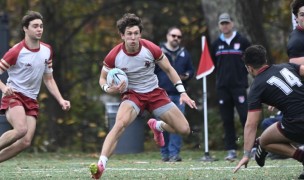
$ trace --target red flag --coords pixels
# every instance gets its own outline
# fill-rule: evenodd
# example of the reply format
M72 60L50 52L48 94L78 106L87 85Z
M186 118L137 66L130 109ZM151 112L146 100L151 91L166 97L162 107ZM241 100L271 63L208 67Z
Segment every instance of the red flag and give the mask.
M214 65L210 55L207 43L204 36L202 38L202 52L199 65L197 72L196 78L197 80L206 76L213 72L214 68Z

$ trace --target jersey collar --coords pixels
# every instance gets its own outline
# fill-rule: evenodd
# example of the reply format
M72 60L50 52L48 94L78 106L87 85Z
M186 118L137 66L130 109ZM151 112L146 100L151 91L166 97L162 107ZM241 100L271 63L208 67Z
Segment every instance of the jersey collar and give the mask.
M270 67L268 66L270 65L265 65L259 69L257 73L258 74L262 73L263 72Z
M22 42L24 47L30 51L33 52L38 52L40 49L40 47L35 49L32 49L28 47L24 39Z
M129 56L134 56L138 55L141 50L142 46L141 40L139 40L139 48L137 52L133 53L128 53L126 47L125 46L125 42L123 42L122 47L123 50L125 54L127 54Z

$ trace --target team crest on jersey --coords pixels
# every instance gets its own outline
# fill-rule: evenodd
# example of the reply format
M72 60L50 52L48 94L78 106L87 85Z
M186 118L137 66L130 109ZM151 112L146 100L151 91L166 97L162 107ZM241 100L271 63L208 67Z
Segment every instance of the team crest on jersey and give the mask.
M128 70L128 68L121 68L122 71L127 72Z
M181 57L185 57L185 55L184 50L180 55Z
M145 61L145 67L148 68L150 67L151 63L150 61Z
M224 45L219 45L218 48L219 50L224 49Z
M244 96L240 96L238 97L239 103L244 103L245 101L245 97Z
M33 66L29 63L26 63L25 66L27 67L31 67Z
M240 48L240 43L235 43L234 45L234 49L237 50Z

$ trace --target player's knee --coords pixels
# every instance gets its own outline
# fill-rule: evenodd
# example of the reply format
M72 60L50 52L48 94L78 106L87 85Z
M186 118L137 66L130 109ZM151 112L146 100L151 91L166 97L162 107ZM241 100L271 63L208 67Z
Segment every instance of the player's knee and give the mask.
M182 136L186 136L190 134L190 127L185 125L186 126L182 126L179 130L179 134L184 135Z
M27 134L28 128L26 127L19 127L21 128L16 128L15 131L16 132L15 135L17 139L19 139L23 137Z
M21 143L21 148L24 149L25 149L31 146L31 139L27 138L24 138Z
M262 137L259 139L259 143L262 148L267 149L269 144L267 141L265 141Z

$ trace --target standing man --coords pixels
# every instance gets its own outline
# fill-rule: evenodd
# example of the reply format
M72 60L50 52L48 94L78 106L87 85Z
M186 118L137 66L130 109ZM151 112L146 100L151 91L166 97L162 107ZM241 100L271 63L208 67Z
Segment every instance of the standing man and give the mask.
M180 29L176 27L172 27L168 29L166 37L167 41L160 45L161 49L168 59L171 65L177 72L186 89L187 86L187 82L192 78L194 74L194 70L191 58L189 53L184 47L180 46L182 37L182 33ZM182 143L182 137L176 133L171 134L165 131L164 134L165 146L161 147L161 151L162 161L167 162L165 161L177 162L182 160L179 155ZM180 104L179 100L180 98L180 94L175 87L171 82L171 81L165 72L156 64L155 73L158 78L159 82L159 86L165 90L169 96L171 100L180 110L183 114L185 111L185 103Z
M302 0L294 0L291 4L292 12L296 19L297 24L296 28L292 31L289 37L289 39L287 47L287 53L289 58L289 62L299 64L304 64L304 1Z
M225 133L225 148L228 152L228 153L224 160L233 161L237 158L236 151L237 147L236 140L237 140L234 122L234 107L237 111L242 125L244 128L247 112L247 97L246 90L248 87L247 71L241 58L244 51L250 44L248 40L237 32L233 30L234 24L229 14L224 13L219 16L219 21L218 23L221 33L219 37L212 45L212 55L214 63L216 67L216 87L217 91L220 114L222 120Z
M22 28L25 34L24 40L23 40L11 48L0 61L0 73L7 71L9 76L6 85L0 81L0 88L2 92L1 107L1 113L5 113L7 120L11 125L13 129L6 132L0 137L0 162L5 161L15 156L23 150L30 146L35 131L38 114L39 106L36 99L39 93L42 79L47 88L56 99L61 106L63 110L70 110L70 102L62 98L53 76L52 61L53 55L52 48L47 44L40 41L43 33L43 18L40 13L29 10L22 20Z
M265 48L259 45L254 45L245 50L244 60L249 73L255 77L255 78L251 86L248 98L248 112L246 124L244 132L244 155L234 170L235 173L244 164L246 168L250 158L250 152L255 142L257 129L262 113L262 104L264 103L277 108L282 112L283 116L282 120L275 123L266 129L256 141L257 145L257 151L255 157L255 159L259 166L263 167L265 163L265 159L268 152L283 155L301 162L304 166L304 151L292 144L298 143L303 144L304 142L304 86L301 80L304 75L304 65L289 63L267 66L267 54ZM303 179L304 171L299 178Z
M180 99L180 103L186 103L192 108L197 108L194 101L188 96L182 83L181 79L159 47L153 43L140 37L143 29L141 19L134 14L126 13L121 19L117 21L117 27L123 42L114 47L104 59L99 82L101 89L107 93L112 94L122 93L122 101L118 110L115 123L113 127L105 139L98 162L90 165L91 174L93 179L99 179L105 169L108 158L111 156L119 138L127 126L131 124L137 116L145 110L149 111L156 117L163 121L157 121L154 119L149 119L148 124L154 134L154 139L159 146L164 146L164 141L162 131L167 131L171 133L177 133L187 135L191 132L188 122L183 114L173 102L169 98L166 92L158 86L158 81L157 77L154 73L156 63L167 75L175 86L177 90L181 95ZM119 85L109 87L106 83L106 78L109 70L113 68L118 68L123 70L126 74L128 78L128 89L125 93L126 84L123 80Z

